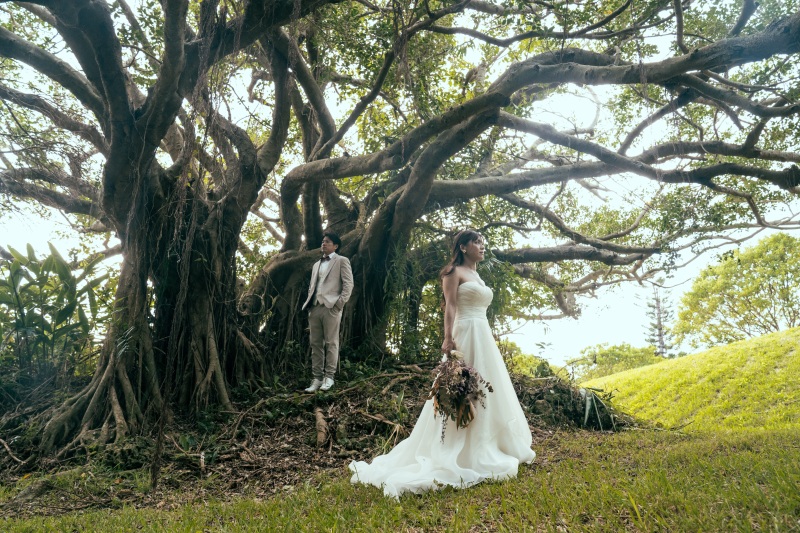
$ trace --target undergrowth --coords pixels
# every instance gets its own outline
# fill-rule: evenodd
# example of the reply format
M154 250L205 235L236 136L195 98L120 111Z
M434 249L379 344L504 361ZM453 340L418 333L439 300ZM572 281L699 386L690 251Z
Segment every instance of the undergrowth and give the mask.
M149 468L153 456L155 439L147 435L127 438L121 442L101 447L83 446L71 456L59 459L19 460L26 457L24 444L35 440L29 436L7 442L16 453L14 458L0 450L0 483L6 487L0 494L0 503L6 516L28 516L65 513L94 508L117 508L127 505L153 507L164 501L177 504L242 497L265 499L297 486L321 472L334 472L353 460L367 460L390 449L411 432L431 388L433 365L398 365L380 370L363 363L343 363L334 390L313 394L303 393L304 382L273 383L255 392L237 391L237 412L210 411L188 420L176 415L167 429L159 484L154 489L150 487ZM538 378L513 375L514 385L535 436L561 428L607 429L631 425L633 420L613 410L601 396L583 395L573 385L553 376ZM12 412L3 416L0 424L23 419Z

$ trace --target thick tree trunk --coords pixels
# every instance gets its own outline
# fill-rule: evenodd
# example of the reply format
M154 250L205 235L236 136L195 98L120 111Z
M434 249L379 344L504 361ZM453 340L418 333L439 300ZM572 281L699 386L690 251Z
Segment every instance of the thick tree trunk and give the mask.
M319 257L317 250L298 252L286 252L273 259L257 277L246 296L242 300L240 307L246 326L243 330L252 339L258 338L260 346L264 346L264 359L270 373L284 375L296 366L306 364L309 350L306 313L301 308L307 296L312 266ZM386 349L387 297L387 269L385 261L373 262L359 250L358 238L344 242L341 253L350 259L353 268L354 288L350 300L346 306L341 326L342 348L356 352L369 351L381 353Z
M386 291L387 273L386 266L383 261L375 262L370 260L360 253L353 259L354 285L354 292L349 305L352 311L348 318L345 343L355 350L366 351L373 351L381 353L386 351L387 304L388 304Z
M184 217L174 213L163 220L187 220L186 226L176 230L169 224L153 225L144 233L148 240L130 245L126 249L114 306L114 318L96 371L88 386L53 412L45 427L41 443L42 451L57 449L66 451L84 442L106 443L136 432L167 409L192 415L213 406L233 409L228 388L266 379L266 368L255 345L241 332L237 323L235 254L240 228L232 217L210 214L200 202L183 199L189 208ZM152 323L148 321L151 297L156 305Z
M91 381L82 391L48 414L49 419L45 425L40 446L44 453L59 449L61 454L85 443L119 440L141 428L147 412L153 409L160 411L164 405L150 330L147 321L146 277L136 263L126 257L122 265L114 307L114 319L109 329L98 366Z

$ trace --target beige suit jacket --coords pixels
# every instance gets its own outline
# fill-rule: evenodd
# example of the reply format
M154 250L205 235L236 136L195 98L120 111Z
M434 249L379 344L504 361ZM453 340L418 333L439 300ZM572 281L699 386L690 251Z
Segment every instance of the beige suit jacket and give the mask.
M327 308L333 308L341 310L352 294L353 286L353 279L351 266L349 261L346 257L336 254L331 257L331 263L322 282L320 293L315 295L318 274L321 260L316 262L313 267L307 298L301 309L313 304L312 298L319 298Z

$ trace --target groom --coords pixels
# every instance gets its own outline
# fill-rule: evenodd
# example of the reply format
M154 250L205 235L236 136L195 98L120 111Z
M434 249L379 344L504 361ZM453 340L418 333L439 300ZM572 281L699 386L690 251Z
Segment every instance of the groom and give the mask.
M353 277L350 263L348 259L336 253L342 242L336 233L328 232L323 235L321 250L324 256L313 265L307 300L301 309L309 308L309 327L312 358L312 367L313 381L305 391L312 392L319 390L328 391L334 384L333 377L336 371L339 357L339 330L343 307L350 297L353 289Z

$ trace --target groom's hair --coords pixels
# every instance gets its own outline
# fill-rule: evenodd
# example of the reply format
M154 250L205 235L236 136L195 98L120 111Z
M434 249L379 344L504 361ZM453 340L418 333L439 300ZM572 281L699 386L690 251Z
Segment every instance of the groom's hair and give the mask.
M337 247L337 252L339 247L341 247L341 239L337 233L333 232L327 232L323 234L323 238L326 237L334 243Z

